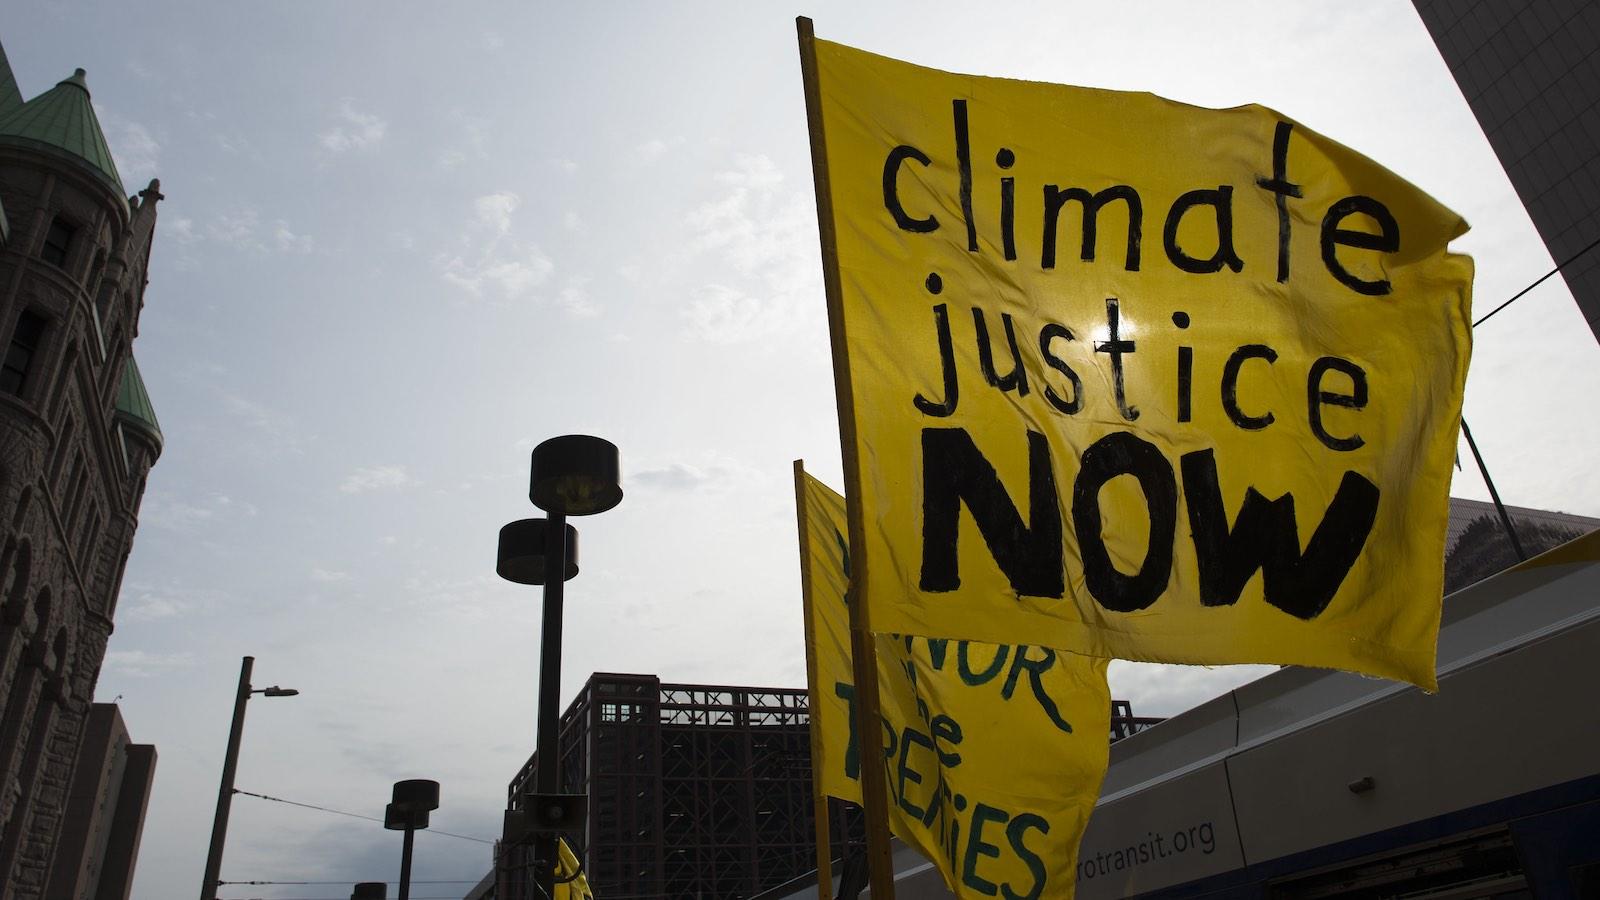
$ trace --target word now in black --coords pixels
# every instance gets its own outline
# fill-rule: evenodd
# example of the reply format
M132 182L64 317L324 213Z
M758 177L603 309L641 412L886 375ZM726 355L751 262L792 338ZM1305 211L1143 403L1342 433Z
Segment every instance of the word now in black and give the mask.
M1270 500L1251 486L1231 527L1220 491L1214 450L1184 453L1179 466L1198 568L1201 605L1210 607L1234 605L1256 570L1262 573L1264 600L1274 607L1304 621L1314 619L1326 609L1362 551L1375 521L1380 492L1375 484L1357 472L1346 471L1330 504L1302 552L1292 493ZM950 592L960 587L958 544L960 507L967 506L993 559L1018 595L1059 599L1064 594L1064 546L1060 499L1048 441L1042 433L1027 431L1029 465L1028 518L1026 524L994 468L963 428L924 428L921 435L924 487L920 587L925 592ZM1177 536L1178 477L1159 447L1126 431L1102 437L1083 452L1071 490L1071 516L1088 592L1106 610L1124 613L1147 609L1163 595L1170 580ZM1136 479L1144 496L1149 527L1148 545L1139 571L1129 574L1115 568L1102 533L1101 489L1111 480L1125 474Z

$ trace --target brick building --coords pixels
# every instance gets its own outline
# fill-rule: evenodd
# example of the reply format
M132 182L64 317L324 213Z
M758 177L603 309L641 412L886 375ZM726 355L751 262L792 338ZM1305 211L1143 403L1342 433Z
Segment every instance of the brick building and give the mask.
M133 744L91 707L148 472L162 449L162 436L130 350L142 306L160 191L157 182L129 198L94 113L83 69L26 102L0 48L0 440L0 896L18 899L126 896L154 762L153 749ZM124 847L120 890L101 878L108 847ZM72 812L84 798L103 822L86 822ZM95 772L78 772L84 759Z

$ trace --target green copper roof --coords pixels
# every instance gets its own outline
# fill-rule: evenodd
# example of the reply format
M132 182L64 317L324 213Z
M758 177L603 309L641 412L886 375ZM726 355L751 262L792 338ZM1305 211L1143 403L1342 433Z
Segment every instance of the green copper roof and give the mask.
M116 419L135 430L154 442L158 453L163 445L164 440L148 393L134 358L130 354L118 390L115 406Z
M85 79L85 71L81 68L50 90L19 106L5 106L0 114L0 143L29 146L86 163L93 172L123 197L125 193L110 150L94 112Z
M3 44L0 44L0 115L14 107L22 105L23 99L4 49Z

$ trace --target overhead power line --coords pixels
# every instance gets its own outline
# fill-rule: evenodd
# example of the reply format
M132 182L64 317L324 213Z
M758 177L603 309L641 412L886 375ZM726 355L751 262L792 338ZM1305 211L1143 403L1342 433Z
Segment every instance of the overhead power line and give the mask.
M382 825L384 820L369 816L271 796L242 790L234 788L233 793L318 811L376 822ZM452 837L487 844L494 844L493 840L458 834L435 829L425 829L423 833Z
M1561 263L1518 293L1489 312L1474 322L1473 327L1481 324L1500 311L1508 306L1563 269L1600 245L1600 237L1592 242L1572 256Z

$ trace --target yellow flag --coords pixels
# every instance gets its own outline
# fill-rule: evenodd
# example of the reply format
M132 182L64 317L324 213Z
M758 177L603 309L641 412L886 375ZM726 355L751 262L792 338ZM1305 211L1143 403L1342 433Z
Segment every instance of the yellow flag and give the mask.
M1043 647L901 637L876 635L890 829L934 863L958 897L1070 897L1075 886L1078 843L1096 799L1108 760L1110 705L1105 660L1060 653ZM814 660L812 724L822 740L814 771L827 795L861 803L859 742L854 730L854 694L845 589L848 581L844 499L808 475L801 476L802 559L806 571L809 657Z
M594 896L583 873L581 865L571 847L564 838L560 838L558 845L558 865L556 871L555 900L594 900Z
M1212 111L1141 94L950 74L816 40L808 84L849 492L860 505L858 560L872 631L1041 644L1099 656L1182 663L1278 663L1332 667L1405 680L1433 690L1448 488L1470 346L1471 259L1445 249L1467 227L1461 218L1369 159L1260 105Z

